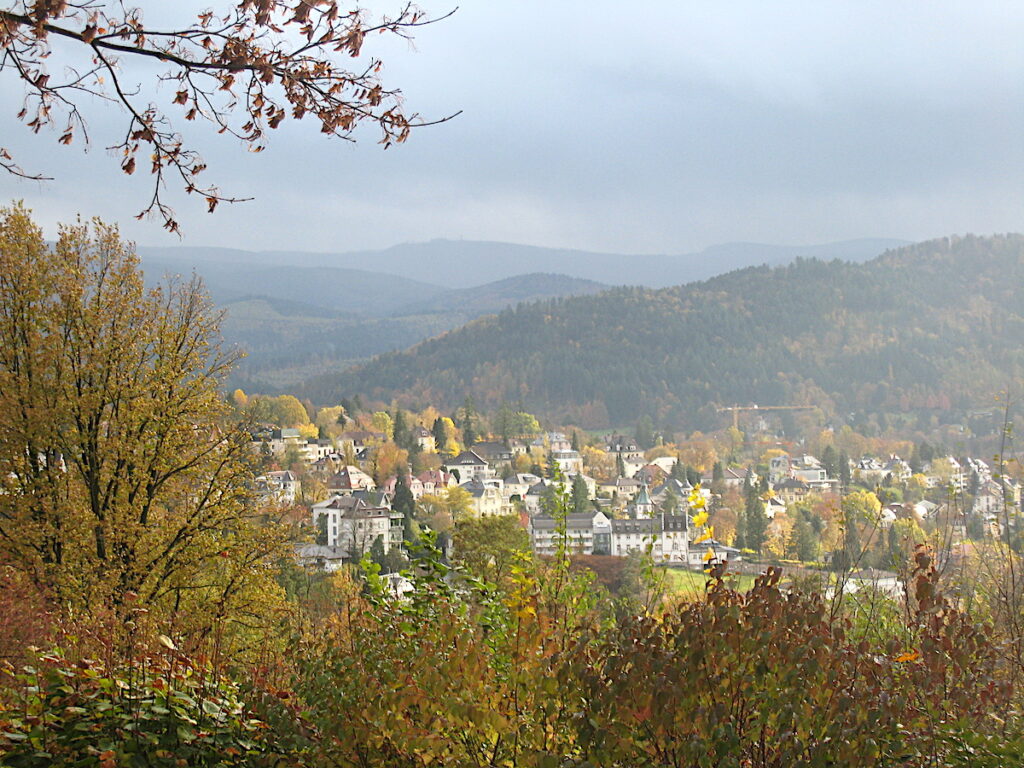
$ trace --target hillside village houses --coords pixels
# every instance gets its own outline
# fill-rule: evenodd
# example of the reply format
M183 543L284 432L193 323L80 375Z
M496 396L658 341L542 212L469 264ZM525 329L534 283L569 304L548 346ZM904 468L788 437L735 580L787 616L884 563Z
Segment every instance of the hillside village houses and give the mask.
M275 505L290 506L296 503L301 491L301 484L297 475L289 470L269 472L255 479L255 489L261 500L261 504L268 505Z
M574 510L566 519L567 543L573 553L618 556L649 549L657 562L698 567L710 546L720 558L737 559L741 553L719 541L693 545L690 503L695 487L675 470L676 456L647 457L634 438L614 434L603 440L607 462L590 477L582 455L564 433L550 432L531 438L479 440L453 456L438 456L433 469L405 475L405 484L415 501L457 486L467 492L472 516L521 515L536 553L549 554L556 550L557 523L546 510L555 482L536 472L557 467L563 477L561 491L568 495L579 478L593 507L584 511ZM317 532L317 544L304 545L299 559L326 567L360 558L379 537L385 553L403 545L403 519L391 508L398 481L393 475L375 484L374 454L387 440L382 432L349 430L331 440L303 438L298 430L272 429L253 435L253 448L263 456L298 458L319 481L324 497L309 505L310 519ZM840 478L830 476L820 458L804 453L772 455L767 461L764 481L751 467L727 466L701 472L699 491L709 509L717 502L713 487L723 492L761 484L766 518L771 521L791 507L816 498L831 498L840 492ZM1005 506L1020 508L1021 485L1008 477L999 483L986 462L971 458L938 457L917 467L924 488L972 489L971 514L981 516L989 530L998 535ZM896 455L881 458L865 457L849 461L848 478L870 488L905 483L912 475L910 463ZM261 503L293 506L301 501L303 488L299 474L289 468L265 472L255 479L254 490ZM883 504L878 523L885 528L902 519L922 522L935 517L940 505L927 500ZM436 455L435 434L418 424L409 430L418 451ZM533 471L517 471L525 462Z

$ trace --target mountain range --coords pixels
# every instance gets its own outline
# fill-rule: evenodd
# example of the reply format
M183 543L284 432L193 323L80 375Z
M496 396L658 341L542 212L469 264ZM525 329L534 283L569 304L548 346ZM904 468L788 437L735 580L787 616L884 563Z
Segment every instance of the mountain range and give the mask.
M801 259L781 267L750 267L692 284L662 289L616 288L594 295L555 299L509 308L401 352L391 352L341 374L312 379L300 393L320 403L359 393L380 400L454 408L468 395L484 410L508 401L535 412L593 428L631 423L644 415L667 427L707 428L721 422L716 406L751 403L812 405L829 417L891 418L899 414L926 420L988 404L998 391L1020 381L1024 367L1024 235L949 237L892 250L866 263Z
M793 247L738 243L716 246L697 254L669 256L591 253L502 243L439 240L397 246L379 251L330 254L299 252L256 252L217 248L139 248L148 281L155 282L168 275L196 272L201 275L215 302L227 312L222 328L227 343L243 348L248 355L237 368L231 384L263 391L286 389L313 376L338 372L375 355L398 350L458 327L471 320L521 304L562 297L595 294L613 285L631 284L652 287L693 281L750 264L781 264L797 258L836 258L853 262L865 261L898 241L867 239L822 245Z
M301 268L324 267L347 270L372 271L445 288L468 288L529 273L557 273L610 285L636 285L662 287L698 281L739 268L759 264L780 265L796 258L839 259L858 262L873 258L887 249L908 243L897 239L867 238L818 245L788 246L752 243L725 243L693 253L661 255L604 253L496 242L434 239L428 242L399 244L382 250L324 253L293 251L252 251L207 247L138 247L139 252L147 262L198 266L203 273L213 265L223 265L229 269L242 267L258 272L263 268Z

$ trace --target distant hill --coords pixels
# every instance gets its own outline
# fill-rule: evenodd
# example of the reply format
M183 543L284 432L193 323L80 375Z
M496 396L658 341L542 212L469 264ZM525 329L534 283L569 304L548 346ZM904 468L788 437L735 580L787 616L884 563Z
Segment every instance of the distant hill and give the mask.
M813 404L829 415L852 413L936 413L972 407L1024 376L1024 236L945 238L890 251L865 264L800 260L783 267L751 267L695 284L663 289L617 288L596 295L552 300L505 310L402 352L387 354L339 376L320 377L308 383L303 393L322 403L357 393L389 401L393 398L451 408L471 393L480 407L494 407L504 400L594 427L628 423L645 414L660 424L705 428L722 422L714 407L719 404Z
M446 291L444 287L403 277L360 269L314 266L294 266L288 265L268 266L203 260L199 257L171 259L148 256L143 251L142 262L148 278L156 280L167 274L189 274L194 271L203 278L214 300L222 304L240 300L248 296L264 296L277 300L296 302L320 308L329 312L343 312L358 315L387 316L399 308L414 302L427 300Z
M199 273L217 304L229 310L224 330L227 343L241 346L249 354L236 370L233 382L260 389L285 388L315 375L336 372L381 353L405 348L476 318L523 303L566 296L595 294L610 284L664 285L706 278L737 266L787 262L798 256L816 256L861 261L881 252L889 240L863 240L817 246L795 247L737 244L717 246L699 254L672 256L603 254L500 243L437 240L426 243L398 245L381 251L338 254L291 252L254 252L221 248L139 248L148 282L154 283L167 274Z
M342 311L315 304L270 296L252 295L224 301L239 289L226 291L214 285L213 294L227 314L221 329L227 343L245 350L248 356L237 365L232 384L258 390L288 389L290 385L321 373L337 372L380 353L406 348L420 341L457 327L484 314L493 313L520 302L560 296L595 293L607 287L561 275L526 275L471 289L443 291L416 304L406 304L389 317L364 308L369 303L379 311L388 301L373 302L367 291L344 306L362 311ZM319 268L295 269L298 274Z
M472 317L498 312L507 307L520 303L567 296L588 295L608 289L608 285L558 274L533 273L504 279L471 288L450 290L400 308L395 315L456 312Z
M874 238L807 246L784 246L749 243L733 243L714 246L698 253L665 255L617 254L540 247L509 243L437 239L428 242L399 244L382 250L330 253L287 251L253 251L199 247L138 247L146 260L180 262L205 267L219 263L237 268L241 264L258 272L258 267L286 267L290 269L317 267L385 273L421 283L448 288L468 288L529 273L557 273L611 285L639 285L649 287L663 287L697 281L743 267L764 264L779 265L797 258L838 259L863 262L906 241ZM249 287L242 293L266 293Z

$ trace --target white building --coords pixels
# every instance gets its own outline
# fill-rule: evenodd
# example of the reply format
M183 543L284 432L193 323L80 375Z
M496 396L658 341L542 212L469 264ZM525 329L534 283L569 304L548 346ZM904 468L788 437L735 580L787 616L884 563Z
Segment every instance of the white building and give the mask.
M460 487L469 492L476 517L485 517L508 514L512 514L513 508L511 504L503 494L501 480L484 480L479 478L462 483Z
M610 553L614 556L625 556L633 552L646 553L649 547L652 558L655 562L678 563L686 563L688 559L689 543L688 520L687 515L659 515L648 518L628 518L611 520L611 530Z
M402 517L400 513L395 513L385 504L372 505L360 495L338 495L312 506L311 511L313 524L318 531L318 543L324 546L345 549L352 559L357 559L370 550L376 541L380 538L385 553L402 540Z
M492 477L493 473L487 461L470 449L462 452L457 456L445 462L443 466L447 472L454 474L458 477L460 484L476 479L484 479Z
M592 555L611 555L611 524L609 518L602 512L596 511L577 514L573 513L566 516L564 534L568 551L573 554ZM559 547L561 534L558 530L558 520L544 515L536 515L530 519L528 530L534 552L543 555L554 555Z
M262 499L263 503L278 504L289 506L295 503L301 491L301 484L297 475L289 470L270 472L255 479L255 486Z

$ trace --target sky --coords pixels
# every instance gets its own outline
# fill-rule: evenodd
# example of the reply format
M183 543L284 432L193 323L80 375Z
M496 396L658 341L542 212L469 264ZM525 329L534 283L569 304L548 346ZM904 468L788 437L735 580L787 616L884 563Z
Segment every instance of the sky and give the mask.
M182 124L210 166L206 174L227 193L256 199L208 213L202 201L171 192L183 237L165 234L158 220L134 220L150 190L146 173L125 177L105 147L114 142L125 118L116 107L87 103L93 146L58 146L58 134L32 134L15 120L22 86L0 72L0 140L27 169L55 176L54 182L28 182L0 174L0 201L23 198L48 230L80 213L120 222L124 234L142 245L207 245L259 250L353 251L437 238L489 240L623 253L685 253L730 240L807 245L869 236L919 240L949 234L1024 231L1024 4L1001 2L841 1L808 2L539 0L463 0L453 17L418 31L415 42L373 40L370 51L384 59L383 83L403 90L406 108L431 119L462 111L449 123L417 130L406 144L384 150L370 133L355 145L322 136L313 121L286 121L259 156L199 125ZM164 21L186 4L139 0L149 18ZM422 0L421 7L437 16L455 7L440 0ZM372 9L396 9L398 2L373 0ZM207 0L211 8L226 7L226 0ZM165 105L173 96L165 89L157 94Z

